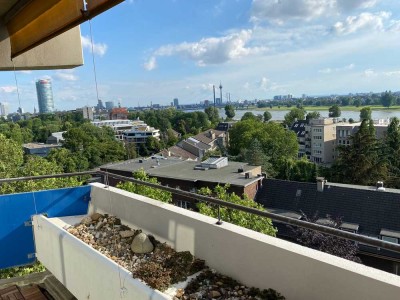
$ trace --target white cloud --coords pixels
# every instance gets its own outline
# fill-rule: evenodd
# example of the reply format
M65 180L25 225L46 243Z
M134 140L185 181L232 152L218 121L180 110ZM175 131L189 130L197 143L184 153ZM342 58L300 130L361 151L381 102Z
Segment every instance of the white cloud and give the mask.
M0 86L0 91L4 92L5 93L12 93L16 91L17 90L16 86L2 86L1 88Z
M369 77L375 76L377 75L373 69L366 69L364 72L364 76Z
M354 69L355 65L354 64L350 64L343 67L331 68L325 68L318 71L319 73L326 74L330 74L334 72L339 72L343 71L350 70Z
M341 35L346 35L357 32L362 30L375 31L384 31L384 21L390 18L391 14L387 12L379 12L374 14L365 12L357 16L348 16L344 22L338 22L333 26L333 30L336 34Z
M146 70L150 71L156 68L157 66L156 58L153 55L147 62L143 64L143 66Z
M178 44L174 44L163 46L156 50L149 62L154 58L155 63L155 57L174 56L176 55L188 59L195 61L200 66L204 66L214 64L221 64L231 60L247 56L251 54L258 54L266 51L266 47L250 47L247 45L251 38L252 32L251 30L241 30L240 32L232 33L225 36L219 37L204 38L197 42L185 42Z
M384 72L382 73L386 76L392 77L393 76L398 76L400 75L400 71L389 71L388 72Z
M311 19L325 14L332 10L335 4L335 0L266 0L253 0L252 7L252 21L263 20L271 20L269 19L277 20L280 22L288 18L292 18Z
M345 12L358 9L372 8L379 0L252 0L251 19L253 21L273 21L279 24L283 24L287 19L302 19L309 20L321 17L325 17L331 15L336 15L341 12Z
M270 80L268 78L264 77L262 77L259 83L259 87L260 89L267 90L270 84Z
M363 9L370 8L376 5L379 1L377 0L337 0L337 6L340 8L338 9L349 10L360 8Z
M94 54L96 54L100 56L104 56L108 48L107 44L103 43L93 43L93 50ZM90 37L86 36L81 36L82 46L85 49L92 51L92 45Z
M75 73L74 75L74 70L65 70L61 71L57 71L54 75L54 77L56 80L67 81L74 81L78 80L78 77Z

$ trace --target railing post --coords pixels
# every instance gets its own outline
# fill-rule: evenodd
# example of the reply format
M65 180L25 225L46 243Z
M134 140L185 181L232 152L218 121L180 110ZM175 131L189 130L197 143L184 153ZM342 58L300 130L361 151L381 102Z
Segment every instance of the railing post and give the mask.
M223 222L221 220L220 209L220 205L218 205L218 221L216 223L217 225L221 225Z

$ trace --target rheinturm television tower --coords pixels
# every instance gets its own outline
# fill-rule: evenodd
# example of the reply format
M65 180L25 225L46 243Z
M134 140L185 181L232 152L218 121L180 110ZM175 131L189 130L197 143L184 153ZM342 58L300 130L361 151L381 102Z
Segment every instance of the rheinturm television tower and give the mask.
M219 86L220 92L220 99L219 104L222 105L222 101L223 103L222 98L222 86L221 81Z

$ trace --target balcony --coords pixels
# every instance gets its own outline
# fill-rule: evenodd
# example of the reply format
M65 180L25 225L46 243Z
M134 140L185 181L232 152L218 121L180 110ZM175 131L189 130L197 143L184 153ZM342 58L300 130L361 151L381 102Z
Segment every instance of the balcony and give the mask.
M67 227L78 222L86 215L90 215L95 212L111 214L120 218L122 223L132 228L140 228L160 241L165 242L178 251L189 251L194 255L205 260L207 265L221 273L232 277L246 285L261 288L273 288L289 299L383 299L397 299L400 291L400 277L324 253L227 223L217 225L215 219L171 205L111 187L107 187L100 183L95 183L90 186L66 189L0 196L0 222L2 226L1 244L7 246L0 249L3 269L8 264L23 264L23 260L35 261L33 253L65 287L79 299L165 299L173 299L169 295L153 290L142 282L134 278L128 271L67 232ZM33 213L33 224L34 243L29 237L33 233L28 221Z

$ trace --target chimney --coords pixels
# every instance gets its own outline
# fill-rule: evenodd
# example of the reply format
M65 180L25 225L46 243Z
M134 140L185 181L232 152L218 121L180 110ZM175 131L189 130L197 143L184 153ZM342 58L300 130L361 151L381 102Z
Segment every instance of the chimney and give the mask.
M246 172L245 175L245 179L249 179L250 177L250 172Z
M324 190L324 186L326 182L327 181L323 178L325 177L318 177L316 178L317 180L317 191L319 192L323 192Z
M209 130L209 138L211 139L215 139L215 133L211 130Z

